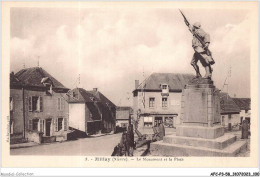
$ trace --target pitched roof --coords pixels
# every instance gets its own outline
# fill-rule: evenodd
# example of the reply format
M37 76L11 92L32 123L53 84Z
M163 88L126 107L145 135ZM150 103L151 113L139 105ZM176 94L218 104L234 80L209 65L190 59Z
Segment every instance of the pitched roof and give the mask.
M72 97L71 96L69 102L82 102L91 102L95 101L100 102L106 106L115 107L116 107L115 104L102 94L101 92L97 91L88 91L82 88L76 88L70 91L70 93L72 93L74 92L79 95L77 99ZM91 99L93 98L94 100ZM108 106L107 104L108 102Z
M195 77L193 74L189 74L171 73L154 73L152 74L138 86L137 90L142 90L140 89L147 90L161 90L160 85L163 84L168 84L169 86L170 91L181 91L188 82L190 80Z
M234 101L227 93L221 92L220 93L220 102L221 114L239 113L240 112L240 108L238 107Z
M86 120L91 122L95 120L101 120L101 118L98 108L95 104L94 102L88 102L84 103L86 104L89 110L92 115L93 116L86 116L89 118Z
M100 92L98 91L90 90L92 91L86 91L89 93L93 95L100 100L103 104L107 104L108 102L109 106L114 107L116 107L116 105L112 102Z
M116 106L109 100L109 99L104 96L101 92L97 91L86 91L85 89L81 88L76 88L72 90L71 89L70 93L74 93L73 92L77 94L77 98L76 98L72 96L69 97L69 103L85 103L88 107L89 111L90 110L94 120L100 120L101 116L100 116L102 113L102 118L105 119L110 119L112 115L111 114L111 108ZM93 110L93 114L92 112Z
M50 74L40 67L31 67L33 68L29 68L23 69L16 73L15 76L22 82L26 85L28 86L45 87L43 84L42 82L41 84L42 79L48 77L52 82L54 90L56 88L67 89L69 88L67 88L52 76Z
M22 82L15 76L13 72L11 73L10 74L10 88L14 87L18 87L22 86Z
M251 99L249 98L233 98L234 101L241 110L251 110Z

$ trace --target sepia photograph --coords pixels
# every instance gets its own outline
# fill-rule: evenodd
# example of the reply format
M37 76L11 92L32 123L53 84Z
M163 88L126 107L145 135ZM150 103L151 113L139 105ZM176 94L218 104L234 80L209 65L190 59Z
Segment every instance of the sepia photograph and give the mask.
M212 165L222 166L223 159L239 163L247 160L250 167L257 167L258 141L257 73L257 38L258 15L257 3L237 2L208 3L149 2L145 3L137 2L61 3L15 3L3 4L6 27L3 31L6 35L2 40L7 39L6 50L2 49L2 74L2 91L5 95L2 100L2 136L2 141L5 146L2 150L8 158L6 164L10 165L12 161L23 162L23 158L54 159L70 158L76 157L87 163L96 163L115 160L118 164L125 159L133 164L141 158L142 163L157 163L149 166L158 166L162 158L172 158L176 161L194 162L192 158L200 157L206 164L209 157L216 160ZM175 165L166 161L168 167Z

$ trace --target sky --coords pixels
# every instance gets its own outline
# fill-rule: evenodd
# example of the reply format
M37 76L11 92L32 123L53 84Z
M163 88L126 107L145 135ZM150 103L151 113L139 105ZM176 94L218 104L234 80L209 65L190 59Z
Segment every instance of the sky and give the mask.
M135 80L142 81L152 73L196 73L190 64L194 52L191 45L192 35L188 30L177 8L135 8L115 8L11 8L11 28L10 71L16 72L24 68L40 66L71 90L77 86L89 90L96 88L118 106L132 106L132 92L135 86ZM210 34L211 42L210 47L215 61L212 78L217 88L227 92L227 87L222 87L230 69L231 73L228 83L228 92L232 97L250 97L250 19L248 10L192 9L182 9L191 24L199 21L206 32ZM201 73L205 74L204 69L199 62ZM78 80L80 73L80 83Z

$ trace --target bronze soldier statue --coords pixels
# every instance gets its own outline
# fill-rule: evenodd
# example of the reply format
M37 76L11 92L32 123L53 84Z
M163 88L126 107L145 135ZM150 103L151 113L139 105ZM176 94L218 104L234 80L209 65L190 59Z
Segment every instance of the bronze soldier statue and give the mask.
M180 11L183 17L186 24L189 28L190 31L193 35L192 46L195 52L191 61L191 64L194 68L196 72L196 77L201 77L201 76L198 65L197 64L198 60L199 60L205 69L206 73L204 77L204 78L209 79L211 79L213 69L212 71L212 69L211 64L212 66L215 62L212 57L211 51L208 49L210 42L210 36L201 28L201 24L198 22L197 22L192 25L191 26L182 12L183 11Z
M204 78L211 79L212 74L212 70L211 66L212 62L212 58L211 54L208 53L207 50L210 43L210 37L202 28L201 30L201 26L199 22L197 22L193 24L193 26L189 25L190 30L194 31L203 41L205 45L203 46L202 44L195 35L193 35L192 46L195 52L191 61L191 64L194 68L196 72L196 77L201 77L201 76L198 65L197 66L198 59L205 68L206 72Z

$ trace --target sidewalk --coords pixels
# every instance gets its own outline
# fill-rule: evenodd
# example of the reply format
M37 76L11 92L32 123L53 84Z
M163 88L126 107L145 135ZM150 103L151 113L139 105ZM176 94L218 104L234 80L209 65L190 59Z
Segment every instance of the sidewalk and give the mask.
M30 147L40 145L37 143L33 142L30 142L26 143L12 144L10 145L10 149L14 149L21 148Z

